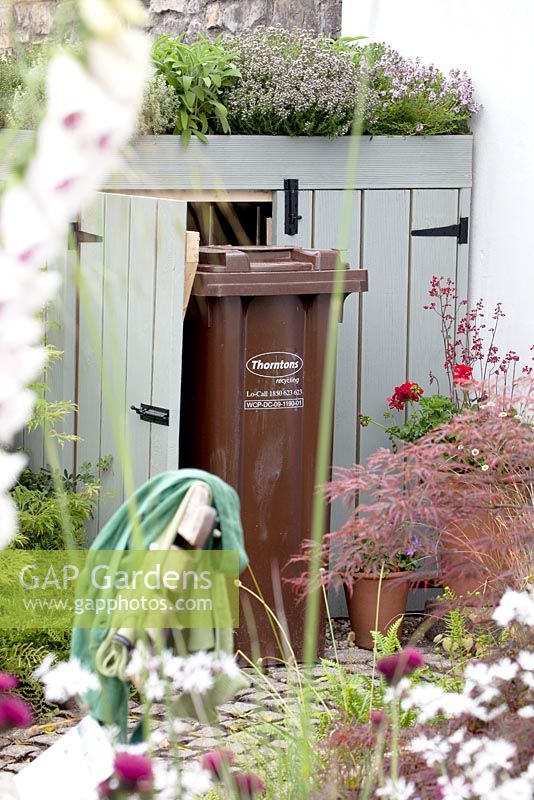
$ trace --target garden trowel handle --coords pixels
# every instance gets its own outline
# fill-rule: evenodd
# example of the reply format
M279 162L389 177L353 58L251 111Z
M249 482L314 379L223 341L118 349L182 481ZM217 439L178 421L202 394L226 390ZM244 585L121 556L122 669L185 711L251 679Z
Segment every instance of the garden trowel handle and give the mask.
M193 548L202 549L205 545L215 526L217 519L217 511L211 504L211 491L208 485L199 482L193 486L188 494L186 507L177 528L177 534Z

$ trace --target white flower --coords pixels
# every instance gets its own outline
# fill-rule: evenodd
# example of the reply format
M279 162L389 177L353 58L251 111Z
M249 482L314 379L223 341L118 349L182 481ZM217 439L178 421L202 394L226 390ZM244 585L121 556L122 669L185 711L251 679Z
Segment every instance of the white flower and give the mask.
M189 670L194 670L198 668L207 669L212 670L215 665L215 658L213 654L202 651L198 651L184 660L185 662L184 666Z
M5 351L0 362L0 402L5 402L10 399L16 394L29 382L38 377L47 359L47 350L42 347L23 347L17 350Z
M219 667L224 674L231 679L236 678L241 675L241 671L234 657L228 654L221 653L218 657L217 662Z
M165 683L161 680L156 672L150 671L142 686L142 690L147 700L155 702L161 702L165 696Z
M531 800L534 795L534 780L530 779L527 773L524 773L518 777L506 780L497 787L488 795L487 800Z
M534 652L524 650L519 653L517 657L517 661L522 670L527 671L534 671Z
M475 775L482 775L490 771L494 772L499 769L508 770L512 765L512 760L516 753L516 746L503 738L492 740L486 737L480 737L482 740L482 745L476 753L473 762L472 769Z
M94 190L98 189L101 174L99 169L91 169L91 163L93 154L91 150L81 147L66 127L58 120L47 118L41 126L38 133L38 147L36 156L31 163L26 176L26 184L28 189L39 204L51 225L65 227L73 215L84 203Z
M439 736L430 737L420 736L414 738L411 743L411 747L412 751L423 755L428 766L434 766L443 763L450 751L450 745L446 740Z
M458 744L464 741L466 733L466 728L459 728L452 734L448 738L449 744Z
M119 105L110 98L101 85L84 68L78 60L64 54L58 54L50 63L47 78L48 108L46 121L63 127L80 148L85 148L87 158L93 157L93 167L87 178L97 181L105 175L111 167L115 149L121 146L132 133L136 123L137 107L133 104L129 107Z
M0 401L0 442L10 444L15 433L30 419L36 400L35 396L30 390L22 390L10 398Z
M456 776L452 778L441 776L438 779L438 785L440 786L442 794L441 793L442 800L467 800L472 797L471 788L462 776Z
M15 483L19 475L27 463L27 459L25 455L20 453L5 453L0 450L0 493L12 488Z
M480 451L479 449L475 448L471 450L471 455L476 457L477 456L479 455Z
M496 785L496 777L494 773L488 770L472 778L472 790L474 795L478 798L486 798L491 795Z
M465 691L468 695L473 688L477 687L482 689L492 687L497 681L503 681L507 682L513 679L517 674L518 670L518 666L507 657L493 664L488 665L482 662L471 663L467 665L465 670L466 686ZM494 698L488 696L490 700Z
M174 682L179 682L182 677L185 664L185 659L182 657L173 655L170 651L166 651L161 655L162 668L162 672L164 676Z
M150 735L149 739L151 747L157 748L164 744L167 740L167 736L163 729L154 729Z
M204 668L198 668L196 669L186 669L181 682L181 688L184 692L191 693L205 694L208 690L212 688L214 684L214 679L212 671Z
M74 658L67 662L61 662L52 667L50 661L46 666L44 662L39 671L39 677L43 685L45 698L49 702L53 702L61 704L74 697L82 697L90 691L98 690L101 686L98 678L81 664L78 659Z
M12 541L16 533L17 525L17 510L13 501L7 496L0 496L0 550L6 549Z
M386 779L384 786L376 790L375 794L379 797L387 798L387 800L415 800L416 795L415 794L416 788L414 784L410 782L406 782L404 778L400 777L395 783L391 778Z
M424 685L414 685L401 701L401 705L404 710L418 708L418 718L420 722L425 722L441 714L445 713L452 717L459 716L465 713L472 713L476 706L475 701L461 694L453 693L448 693L438 686L430 684Z
M24 348L41 343L43 332L43 323L33 315L28 314L22 303L10 303L8 308L3 310L0 316L0 340L3 351L13 353L21 352ZM8 371L2 362L3 372Z
M121 18L112 5L106 0L79 0L78 5L81 18L84 23L91 32L97 36L110 37L114 36L120 31L122 22Z
M115 36L112 41L96 40L88 46L88 60L90 71L103 87L113 95L117 102L128 107L139 105L142 99L144 84L148 76L149 54L150 44L146 36L139 31L125 30Z
M407 677L403 677L397 684L393 686L389 686L386 690L384 694L384 702L388 704L401 697L408 691L410 690L412 685L410 679Z
M41 680L42 677L49 672L52 666L56 662L56 657L54 653L49 653L43 660L41 664L31 675L37 680Z
M493 614L493 618L499 625L503 627L514 621L530 626L534 626L534 601L530 595L526 592L519 592L508 589L502 597L499 604Z
M40 338L41 327L34 314L46 303L57 289L58 276L39 272L45 262L53 259L64 245L68 222L113 168L118 150L134 131L149 55L148 40L141 34L125 29L124 25L136 25L146 18L146 12L136 0L79 0L79 9L86 28L80 59L60 52L48 64L46 85L47 103L45 118L37 133L36 150L23 177L11 178L0 201L0 365L0 442L10 444L13 436L30 417L35 398L24 386L36 378L44 359L44 350L35 346ZM5 495L0 497L0 549L9 546L16 528L16 516L12 502ZM20 465L3 457L0 461L0 491L9 485ZM93 682L79 673L76 694ZM48 691L64 696L50 675ZM93 42L95 35L108 37L102 48ZM56 670L65 672L67 668L60 665Z
M148 19L145 9L137 2L130 0L115 0L111 3L107 0L79 0L79 9L82 20L89 30L98 36L113 38L121 32L121 27L124 22L137 26L142 26L146 24Z
M459 749L456 756L456 763L460 766L464 766L470 764L474 755L483 745L482 737L471 737L464 742Z
M193 795L198 795L207 793L212 787L212 781L211 774L197 763L184 767L181 777L182 788L186 791Z
M534 718L534 705L527 705L517 710L517 715L524 719L529 719Z
M177 796L179 783L179 777L177 769L173 765L160 762L156 762L154 766L154 785L158 800L177 800Z
M0 236L7 256L19 262L19 269L32 266L42 266L47 259L51 259L58 253L61 242L60 236L61 226L57 224L53 225L26 185L20 183L13 186L6 191L2 198L0 209Z
M145 9L138 0L113 0L113 5L116 10L123 18L126 23L133 26L142 27L148 24L149 17Z

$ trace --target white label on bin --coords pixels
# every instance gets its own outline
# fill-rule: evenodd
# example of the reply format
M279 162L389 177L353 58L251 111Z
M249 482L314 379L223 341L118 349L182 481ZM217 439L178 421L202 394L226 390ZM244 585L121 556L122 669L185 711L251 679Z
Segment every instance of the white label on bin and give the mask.
M296 354L287 352L279 352L275 351L256 355L247 360L246 367L249 372L257 376L275 379L281 377L286 377L294 375L303 369L303 361L301 357Z
M244 409L253 411L299 409L304 407L304 401L302 383L302 372L304 364L302 357L295 353L283 351L272 351L251 356L246 362Z

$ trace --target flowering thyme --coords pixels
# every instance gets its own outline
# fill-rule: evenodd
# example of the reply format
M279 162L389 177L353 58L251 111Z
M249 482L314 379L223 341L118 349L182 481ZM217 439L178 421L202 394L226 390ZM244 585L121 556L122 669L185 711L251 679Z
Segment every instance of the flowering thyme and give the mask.
M227 45L242 76L224 95L224 102L228 110L228 119L233 133L277 135L328 136L343 135L349 131L354 115L361 83L358 70L347 53L335 50L327 37L316 37L312 32L298 29L288 32L278 28L259 28L252 32L247 32L227 41Z
M373 44L354 52L362 74L368 74L364 128L365 132L375 135L384 134L416 135L449 134L469 133L468 120L480 110L480 105L475 101L473 84L467 73L454 69L446 76L434 65L425 66L417 59L413 60L405 58L399 53L384 44Z

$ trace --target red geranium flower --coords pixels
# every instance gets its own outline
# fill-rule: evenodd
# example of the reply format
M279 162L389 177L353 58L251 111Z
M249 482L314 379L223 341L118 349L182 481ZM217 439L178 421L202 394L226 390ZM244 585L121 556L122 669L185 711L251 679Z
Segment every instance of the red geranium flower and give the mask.
M389 685L395 685L399 682L401 678L410 674L424 665L424 657L421 652L411 647L407 647L400 652L381 658L377 663L377 669L382 675Z
M33 724L34 720L33 710L29 704L21 698L16 696L5 696L0 699L0 731L5 731L14 728L28 728Z
M388 400L389 407L393 409L402 410L407 402L418 402L424 391L421 386L414 382L406 382L395 388L395 392Z
M463 364L456 364L453 369L453 382L461 386L463 384L469 383L472 379L473 368L471 366Z

